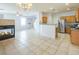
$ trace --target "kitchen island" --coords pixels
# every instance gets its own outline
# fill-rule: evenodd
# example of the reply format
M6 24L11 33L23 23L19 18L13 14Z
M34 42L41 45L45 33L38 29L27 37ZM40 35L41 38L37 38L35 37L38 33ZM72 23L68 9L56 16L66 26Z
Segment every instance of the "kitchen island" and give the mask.
M40 35L43 36L53 39L57 38L56 37L56 25L54 24L40 24Z
M79 29L71 29L71 42L74 44L79 45Z

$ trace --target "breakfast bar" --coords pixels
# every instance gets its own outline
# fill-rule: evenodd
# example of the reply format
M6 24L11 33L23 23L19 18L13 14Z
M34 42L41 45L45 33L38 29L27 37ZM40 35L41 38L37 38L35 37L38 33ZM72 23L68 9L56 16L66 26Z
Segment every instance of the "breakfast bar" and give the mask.
M53 39L55 39L56 35L56 25L54 24L41 24L40 27L40 35Z
M75 30L71 30L71 43L78 45L79 45L79 29L73 29Z

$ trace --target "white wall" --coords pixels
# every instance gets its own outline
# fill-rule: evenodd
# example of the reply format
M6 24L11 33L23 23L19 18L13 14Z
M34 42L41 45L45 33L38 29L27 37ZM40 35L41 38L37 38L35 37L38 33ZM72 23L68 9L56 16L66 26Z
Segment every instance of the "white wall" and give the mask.
M68 11L70 12L65 12L54 14L52 16L53 20L53 24L58 24L58 20L59 20L61 16L66 16L75 15L75 11Z
M48 24L58 24L58 20L59 20L61 16L66 16L75 15L75 11L68 11L70 12L56 13L58 14L45 13L44 14L40 12L31 12L25 13L25 16L36 16L36 18L34 24L34 28L38 33L40 29L40 24L39 23L42 18L41 19L42 15L44 15L48 16ZM15 19L16 21L15 20L16 24L16 29L18 30L26 28L25 29L27 28L25 26L24 28L22 27L21 26L20 22L21 24L20 17L16 17L16 15L15 14L5 13L0 13L1 14L3 15L3 19Z
M4 14L4 19L12 19L16 20L16 14Z
M23 26L22 28L21 23L20 17L17 17L16 14L6 13L0 13L1 16L0 19L15 19L16 24L15 22L16 27L15 25L17 31L18 30L26 29L26 26ZM28 16L26 17L31 16L36 16L36 19L34 23L34 29L37 31L39 31L39 12L27 12L27 14L26 12L24 16Z
M37 17L34 23L34 28L38 33L40 30L40 23L39 23L41 18L41 14L42 13L38 12L36 14Z
M37 12L36 14L37 18L34 24L34 27L37 32L41 31L40 30L40 24L41 26L40 21L41 19L42 21L42 16L47 16L48 17L48 21L47 24L53 24L52 18L52 14L51 13L47 13Z
M51 13L47 13L37 12L36 16L37 14L37 18L34 24L34 27L37 32L40 32L41 27L40 20L42 20L42 16L47 16L48 17L48 21L47 24L53 24L52 18L52 14Z
M4 13L0 13L0 19L16 19L16 14Z
M27 12L24 14L22 15L26 17L26 18L30 16L35 16L36 18L33 25L35 30L38 32L39 32L39 12ZM22 30L26 30L27 28L27 23L25 26L21 26L21 19L19 18L23 16L18 16L16 19L16 31L19 30L17 31ZM30 19L25 19L28 21Z

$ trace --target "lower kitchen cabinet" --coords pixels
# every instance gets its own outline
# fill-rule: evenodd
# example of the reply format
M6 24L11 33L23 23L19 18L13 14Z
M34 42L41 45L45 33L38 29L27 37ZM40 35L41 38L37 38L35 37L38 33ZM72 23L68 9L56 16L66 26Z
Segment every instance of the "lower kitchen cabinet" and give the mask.
M70 34L71 32L71 28L66 28L66 33Z
M71 37L70 35L71 39L71 42L74 44L79 45L79 29L75 29L77 30L71 30Z

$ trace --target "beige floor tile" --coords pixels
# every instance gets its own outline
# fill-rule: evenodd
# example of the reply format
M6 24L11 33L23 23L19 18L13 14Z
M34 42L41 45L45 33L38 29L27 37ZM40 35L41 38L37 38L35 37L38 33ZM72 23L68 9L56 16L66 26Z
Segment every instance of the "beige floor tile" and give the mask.
M79 55L79 50L70 50L68 54L71 55Z
M5 53L4 46L0 46L0 55L4 55Z
M57 52L56 50L56 55L68 55L68 51L66 50L58 50Z
M69 34L64 34L58 33L58 37L56 39L52 39L45 37L44 37L37 33L33 30L27 30L23 31L20 31L16 32L16 34L15 38L8 39L6 40L0 41L0 54L3 55L66 55L70 54L71 55L75 54L75 55L79 54L79 46L74 45L70 42L70 38Z

